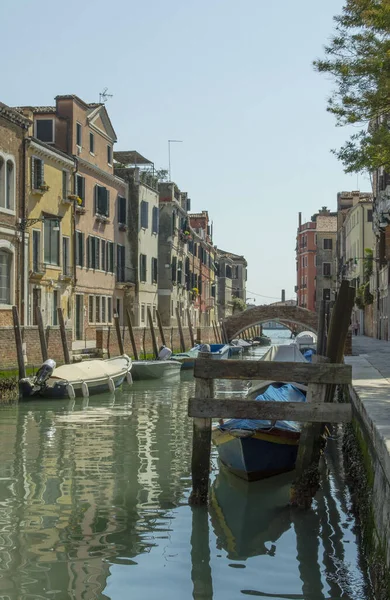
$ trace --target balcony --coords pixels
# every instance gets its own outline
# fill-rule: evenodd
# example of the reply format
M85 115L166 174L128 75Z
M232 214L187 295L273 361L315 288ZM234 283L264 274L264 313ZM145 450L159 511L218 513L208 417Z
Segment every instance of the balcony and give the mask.
M32 269L30 272L30 279L40 279L45 275L46 271L46 266L44 263L34 262L33 265Z
M211 297L208 297L205 302L205 306L206 310L209 310L214 308L215 306L215 298Z

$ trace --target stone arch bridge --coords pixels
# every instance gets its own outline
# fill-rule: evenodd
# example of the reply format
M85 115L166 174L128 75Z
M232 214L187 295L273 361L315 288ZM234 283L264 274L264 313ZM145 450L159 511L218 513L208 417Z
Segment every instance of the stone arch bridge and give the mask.
M297 306L281 306L263 305L251 308L226 318L223 323L228 340L230 341L247 329L268 321L273 321L281 323L290 329L296 324L298 331L308 330L317 333L318 323L318 318L317 313Z

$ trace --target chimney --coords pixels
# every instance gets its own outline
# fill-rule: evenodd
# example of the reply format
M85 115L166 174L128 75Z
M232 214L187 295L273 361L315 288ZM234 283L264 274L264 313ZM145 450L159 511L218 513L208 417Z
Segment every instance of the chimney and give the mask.
M298 214L298 223L300 229L302 222L302 214L300 211Z
M285 302L285 291L283 288L281 291L281 301L284 302ZM300 212L299 214L301 214Z

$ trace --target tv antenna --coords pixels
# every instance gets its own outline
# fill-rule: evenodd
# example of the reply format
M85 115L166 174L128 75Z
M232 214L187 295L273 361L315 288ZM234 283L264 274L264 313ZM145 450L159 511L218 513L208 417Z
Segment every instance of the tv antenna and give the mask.
M99 93L99 102L102 103L106 103L108 99L113 97L113 95L112 94L108 94L108 87L105 87L101 93Z

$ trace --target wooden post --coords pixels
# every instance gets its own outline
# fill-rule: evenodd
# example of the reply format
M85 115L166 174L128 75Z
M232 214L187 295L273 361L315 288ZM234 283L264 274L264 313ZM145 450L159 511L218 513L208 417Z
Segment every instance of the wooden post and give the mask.
M193 506L192 511L191 548L191 577L193 585L193 592L192 597L201 600L207 600L213 598L212 573L210 563L209 516L207 507Z
M217 334L217 343L222 343L222 340L220 328L218 322L215 322L215 326Z
M146 329L144 326L143 331L142 342L143 356L143 360L146 360L146 350L145 346L146 336Z
M325 356L326 342L325 316L325 301L321 300L320 304L318 320L317 346L316 349L317 355L321 356Z
M130 338L134 357L134 359L138 361L139 359L137 348L134 335L133 328L132 326L130 313L128 309L126 309L126 316L129 333Z
M119 317L117 314L114 316L114 320L116 331L118 344L120 355L123 355L124 353L123 341L122 338L120 328Z
M149 324L151 335L153 351L155 358L158 359L158 349L157 342L155 334L153 322L152 315L150 308L151 307L147 307L147 312Z
M108 360L110 357L110 345L111 331L111 327L112 326L108 325L107 340L107 354Z
M222 342L223 344L227 344L229 342L225 326L224 322L222 321L221 327L222 331Z
M197 340L196 340L198 344L201 344L202 343L201 328L202 327L197 327Z
M212 418L193 418L193 432L192 455L191 469L192 481L192 491L189 500L189 504L207 504L208 500L209 475L210 465L211 443L211 434ZM199 398L214 398L214 383L213 379L199 378L197 376L195 386L195 395ZM212 360L211 352L199 352L198 357Z
M180 344L181 352L185 352L186 348L185 349L185 344L182 326L179 308L177 306L176 308L176 315L179 332Z
M26 377L26 372L23 354L23 349L22 340L18 310L16 306L13 306L12 309L14 329L14 333L16 346L18 365L19 375L19 380Z
M70 359L70 355L67 343L66 333L64 320L63 313L63 309L60 307L57 308L58 319L61 337L62 346L63 348L64 358L65 364L69 364L71 363Z
M214 333L215 341L217 345L219 342L218 336L215 323L213 322L215 321L212 321L212 325Z
M190 339L191 343L191 347L192 349L195 345L195 342L193 329L192 325L190 312L188 308L187 309L187 315L189 331Z
M158 325L161 341L162 345L166 346L166 343L165 336L163 328L160 314L158 310L156 310L157 323Z
M173 341L173 327L171 327L170 334L170 350L171 348L172 352L174 352Z
M48 358L48 354L45 334L42 316L40 307L36 305L35 313L38 329L40 342L41 352L43 362L47 360Z

